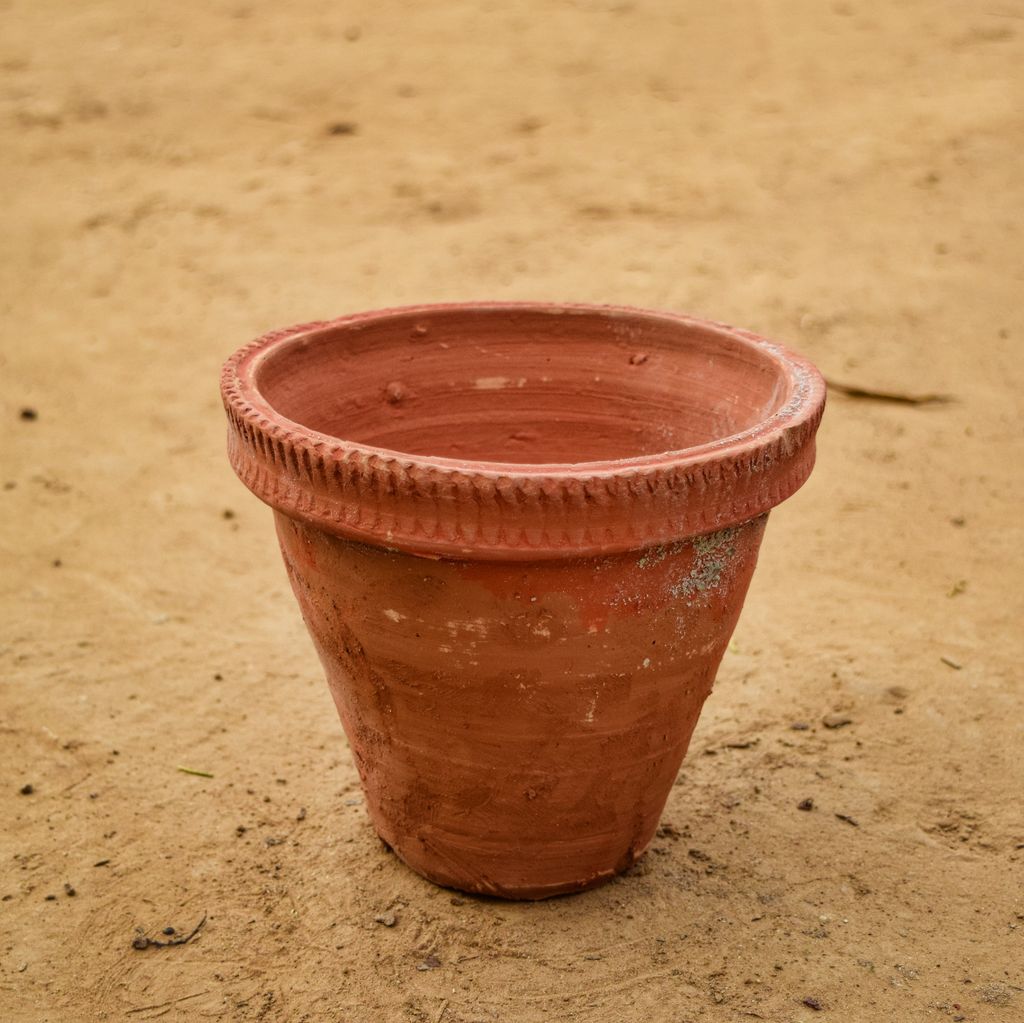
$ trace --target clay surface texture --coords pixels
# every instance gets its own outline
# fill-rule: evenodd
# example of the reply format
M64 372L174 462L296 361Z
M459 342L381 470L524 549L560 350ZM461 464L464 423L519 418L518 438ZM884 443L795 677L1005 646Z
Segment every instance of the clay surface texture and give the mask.
M437 883L501 897L535 899L591 887L630 867L648 846L744 602L769 510L805 482L825 397L821 377L805 360L747 332L675 315L612 307L469 304L389 310L271 333L236 353L222 374L231 462L246 485L273 507L288 576L324 667L379 834L407 864Z

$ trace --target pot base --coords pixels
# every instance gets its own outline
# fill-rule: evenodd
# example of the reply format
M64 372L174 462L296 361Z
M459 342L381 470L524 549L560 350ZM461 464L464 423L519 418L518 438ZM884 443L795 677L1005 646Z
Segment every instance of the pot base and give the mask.
M603 870L587 877L540 886L533 885L496 887L485 879L476 884L467 884L464 879L452 877L429 866L422 866L408 860L381 837L382 842L409 868L427 880L441 887L475 896L494 898L510 901L538 901L568 895L578 894L600 887L625 873L647 855L653 838L647 842L627 864L620 868Z

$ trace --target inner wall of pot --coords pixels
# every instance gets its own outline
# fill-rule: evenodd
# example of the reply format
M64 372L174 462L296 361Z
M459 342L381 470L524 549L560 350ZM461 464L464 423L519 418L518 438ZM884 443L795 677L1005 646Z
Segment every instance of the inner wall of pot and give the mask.
M437 310L395 314L324 328L285 343L260 363L255 382L264 398L281 415L308 428L347 441L415 455L504 463L574 463L632 458L700 445L750 429L772 413L786 398L782 368L762 349L718 331L645 314L488 309Z

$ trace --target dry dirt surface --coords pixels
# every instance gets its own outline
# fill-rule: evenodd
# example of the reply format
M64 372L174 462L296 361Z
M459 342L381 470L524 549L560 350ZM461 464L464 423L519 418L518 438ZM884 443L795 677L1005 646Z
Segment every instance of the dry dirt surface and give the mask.
M1024 741L1022 730L1022 195L1024 8L1019 1L430 2L5 0L0 5L1 346L0 351L0 715L0 1017L3 1021L192 1020L471 1023L478 1021L1018 1021L1024 1019ZM524 906L457 895L411 874L373 835L333 705L286 582L267 511L239 485L226 464L217 370L229 351L268 328L385 305L466 298L573 299L685 310L753 328L808 353L834 383L953 400L913 405L832 392L812 482L774 514L745 612L649 855L625 877L587 894Z

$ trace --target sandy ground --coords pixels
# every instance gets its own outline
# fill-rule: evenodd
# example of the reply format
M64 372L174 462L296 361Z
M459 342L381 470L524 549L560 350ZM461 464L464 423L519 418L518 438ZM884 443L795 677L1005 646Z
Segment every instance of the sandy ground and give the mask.
M2 230L0 736L0 1018L7 1020L479 1021L1024 1020L1024 773L1022 698L1021 155L1024 9L1017 0L619 2L473 3L3 0L0 75ZM691 311L751 327L803 350L834 380L885 390L952 393L955 402L915 407L832 395L812 482L774 515L743 618L665 814L673 827L630 875L589 894L527 906L455 896L412 875L373 836L331 700L286 583L267 510L240 487L225 462L217 368L229 351L269 327L402 302L492 297L610 301ZM206 914L206 926L189 945L133 950L136 929L189 931Z

